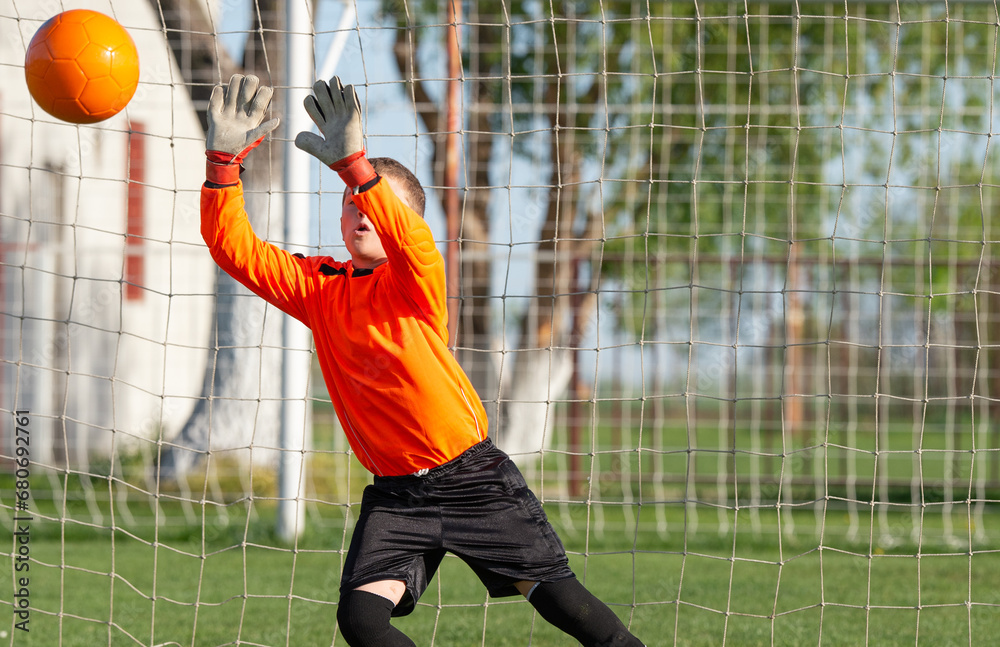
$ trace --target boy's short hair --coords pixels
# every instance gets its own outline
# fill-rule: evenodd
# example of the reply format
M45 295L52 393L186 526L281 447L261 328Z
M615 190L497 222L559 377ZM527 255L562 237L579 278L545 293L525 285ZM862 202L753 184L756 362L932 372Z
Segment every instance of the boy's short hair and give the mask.
M425 192L420 182L412 172L397 160L387 157L376 157L368 159L376 173L393 181L402 193L399 197L415 212L422 217L424 216L425 202Z

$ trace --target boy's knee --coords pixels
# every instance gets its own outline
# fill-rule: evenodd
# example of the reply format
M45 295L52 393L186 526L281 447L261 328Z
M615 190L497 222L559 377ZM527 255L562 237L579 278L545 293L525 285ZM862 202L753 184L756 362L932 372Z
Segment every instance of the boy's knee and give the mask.
M353 590L342 595L337 610L337 619L340 630L350 647L415 647L414 643L390 624L391 614L394 606L393 602L379 595L365 591Z

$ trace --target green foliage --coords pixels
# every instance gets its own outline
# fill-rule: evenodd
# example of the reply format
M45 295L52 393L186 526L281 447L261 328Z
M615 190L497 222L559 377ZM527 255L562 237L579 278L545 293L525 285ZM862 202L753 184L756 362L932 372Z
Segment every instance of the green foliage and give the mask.
M574 138L574 154L600 170L599 198L604 210L600 275L625 331L648 338L663 334L664 322L652 315L663 308L686 307L694 297L685 287L730 282L731 258L740 265L787 260L787 275L774 277L773 290L796 290L795 259L873 259L894 265L893 280L928 295L952 292L962 270L943 264L944 259L976 262L988 237L992 195L977 189L997 172L988 151L996 42L994 7L958 3L951 9L935 4L852 3L831 13L828 7L790 3L639 3L615 1L562 3L557 11L543 2L463 3L463 71L469 110L489 114L490 131L512 142L518 155L539 163L532 133L542 130ZM386 16L419 37L424 51L443 51L444 10L439 3L400 4L385 0ZM880 271L862 276L864 289L895 291ZM724 294L698 294L700 312L716 312ZM944 250L935 240L969 242ZM737 270L732 290L743 281Z
M632 298L621 311L634 313L625 328L648 336L657 332L649 313L650 267L677 259L691 264L690 272L667 270L653 279L680 286L696 282L694 265L703 280L719 269L703 262L717 256L750 260L767 252L766 240L779 238L794 246L811 239L828 240L830 252L841 257L865 253L855 240L894 240L892 261L911 265L910 274L926 272L926 240L940 231L940 238L982 238L983 206L974 188L983 174L985 134L990 133L989 112L976 107L993 104L992 84L950 79L951 95L944 92L943 79L954 72L987 78L992 74L993 56L987 54L995 44L995 34L975 20L995 21L992 8L960 7L969 24L944 23L943 6L921 5L910 12L913 24L898 25L892 5L851 5L844 16L810 16L811 6L754 3L747 7L726 3L656 5L659 20L650 21L649 38L634 45L632 62L636 81L622 106L641 105L645 120L627 119L642 134L617 159L629 159L625 186L605 208L612 237L604 251L603 275L619 281ZM943 195L947 206L917 187L972 186ZM956 251L958 259L975 259L981 250L972 245ZM953 272L935 272L946 283L955 279ZM897 280L913 282L897 270Z

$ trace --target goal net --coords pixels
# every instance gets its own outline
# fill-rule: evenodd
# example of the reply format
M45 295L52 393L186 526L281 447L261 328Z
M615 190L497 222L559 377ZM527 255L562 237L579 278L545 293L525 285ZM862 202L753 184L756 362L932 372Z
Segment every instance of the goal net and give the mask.
M256 234L282 247L347 260L338 225L343 185L334 173L290 147L311 80L337 74L360 89L369 154L394 157L413 169L428 190L427 218L448 264L452 346L488 409L492 438L517 461L567 548L576 574L648 645L989 645L1000 628L1000 431L1000 264L993 261L1000 182L995 132L1000 11L986 2L566 2L426 3L406 1L0 0L0 514L0 645L345 645L335 620L340 575L368 475L350 452L302 330L216 269L201 239L199 214L208 94L233 73L253 73L277 90L271 111L286 124L250 156L243 178ZM142 66L138 93L120 115L89 127L58 122L32 102L24 82L25 46L44 19L83 5L116 18L137 42ZM492 599L460 559L449 556L413 614L395 621L418 645L570 645L520 598Z

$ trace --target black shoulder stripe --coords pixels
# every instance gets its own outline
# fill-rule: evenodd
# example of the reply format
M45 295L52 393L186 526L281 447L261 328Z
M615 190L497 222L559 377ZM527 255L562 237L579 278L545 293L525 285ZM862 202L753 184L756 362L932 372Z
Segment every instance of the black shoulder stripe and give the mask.
M323 262L320 267L320 272L324 275L328 276L339 275L346 275L346 269L342 267L337 268Z

